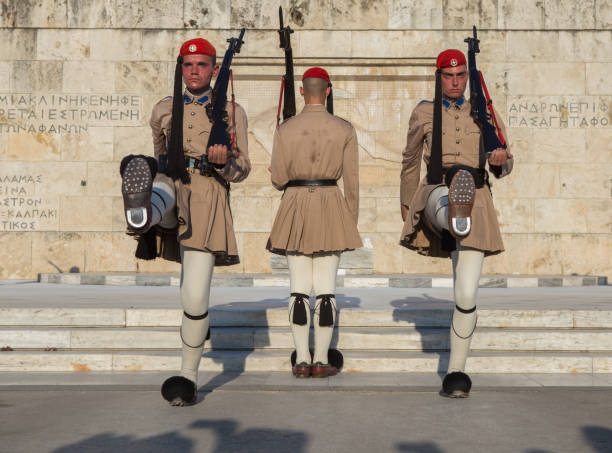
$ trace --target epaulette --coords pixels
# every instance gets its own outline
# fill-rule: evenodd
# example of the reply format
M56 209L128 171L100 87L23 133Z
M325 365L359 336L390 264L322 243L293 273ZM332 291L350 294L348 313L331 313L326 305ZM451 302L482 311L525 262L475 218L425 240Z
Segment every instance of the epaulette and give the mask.
M422 100L417 104L419 105L425 103L433 103L433 101L431 100Z

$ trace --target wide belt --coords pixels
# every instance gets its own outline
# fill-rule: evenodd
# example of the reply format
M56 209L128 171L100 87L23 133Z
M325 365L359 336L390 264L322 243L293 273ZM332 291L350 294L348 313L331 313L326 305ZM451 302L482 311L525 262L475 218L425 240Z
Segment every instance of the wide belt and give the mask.
M463 165L457 165L447 168L443 168L442 171L445 185L450 185L453 177L457 172L462 169L470 172L473 176L476 188L482 188L486 184L488 187L489 183L489 175L487 170L478 168L471 167Z
M338 182L334 179L313 179L311 180L295 180L289 181L285 187L295 187L316 186L336 186Z

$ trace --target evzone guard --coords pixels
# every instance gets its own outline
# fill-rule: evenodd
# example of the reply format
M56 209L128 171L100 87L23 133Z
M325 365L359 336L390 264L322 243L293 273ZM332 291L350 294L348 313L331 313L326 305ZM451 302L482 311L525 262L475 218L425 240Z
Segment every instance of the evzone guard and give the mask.
M153 136L154 158L142 155L129 155L121 163L122 188L128 232L139 237L137 256L146 259L160 257L181 262L180 296L183 312L180 334L182 342L182 360L180 374L165 381L162 387L162 395L171 405L180 406L194 404L197 400L197 383L198 369L209 330L208 312L210 289L214 266L236 264L239 260L229 200L229 183L243 181L251 170L247 144L247 118L244 109L234 102L227 102L227 90L231 77L229 69L233 55L239 51L244 33L243 29L240 37L231 39L221 67L216 63L216 50L207 40L199 38L186 41L180 48L175 71L174 96L163 99L154 107L150 122ZM211 90L211 77L217 77L215 87Z
M437 59L435 102L423 101L413 110L410 120L406 146L403 151L401 178L401 212L404 225L401 237L402 245L423 255L452 258L455 306L450 329L450 356L447 374L443 381L443 390L449 397L467 397L471 388L471 381L465 370L472 336L476 326L476 294L485 256L501 253L504 248L489 185L489 174L484 165L498 178L508 175L513 168L513 157L505 144L503 123L498 123L481 74L476 69L475 53L479 51L475 28L474 37L466 40L469 44L469 69L463 52L451 48L440 53ZM418 183L422 158L427 165L427 176ZM465 99L464 94L468 80L470 81L470 100Z
M361 247L362 243L357 228L359 192L357 139L355 130L350 123L326 111L325 100L332 94L329 74L323 68L309 68L303 75L300 92L306 104L300 113L285 120L275 131L271 161L271 182L275 188L284 192L266 247L272 253L286 255L290 274L289 320L296 350L295 363L291 370L297 378L322 378L335 375L340 369L339 358L333 358L329 350L337 314L335 294L336 276L341 253ZM309 343L311 320L314 325L314 357L310 354ZM343 178L344 196L336 183ZM315 296L313 313L310 298L313 291Z

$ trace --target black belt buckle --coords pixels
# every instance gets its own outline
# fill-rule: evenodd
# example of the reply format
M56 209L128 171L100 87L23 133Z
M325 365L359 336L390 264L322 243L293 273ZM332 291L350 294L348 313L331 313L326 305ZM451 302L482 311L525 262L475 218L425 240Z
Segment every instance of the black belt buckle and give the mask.
M206 154L205 154L201 156L201 160L199 162L199 166L200 174L203 176L211 176L212 174L211 167L208 161L208 158Z

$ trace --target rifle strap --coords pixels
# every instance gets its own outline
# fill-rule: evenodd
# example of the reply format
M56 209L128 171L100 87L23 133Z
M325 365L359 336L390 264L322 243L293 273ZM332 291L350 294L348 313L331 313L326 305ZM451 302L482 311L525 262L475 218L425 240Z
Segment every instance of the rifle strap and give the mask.
M478 71L481 83L485 96L487 108L492 118L498 134L499 139L503 147L506 145L505 139L497 121L495 113L493 109L492 102L483 76L481 71Z
M232 152L236 147L236 134L235 105L235 99L233 79L233 72L231 69L229 73L230 77L231 88L232 108L232 127L231 146Z
M442 184L442 99L441 76L441 70L437 69L436 75L433 120L432 141L430 159L427 170L427 180L428 184Z
M277 121L276 125L278 129L278 127L280 123L280 115L283 97L285 81L284 75L282 78L281 76L281 85L279 98L277 116Z

